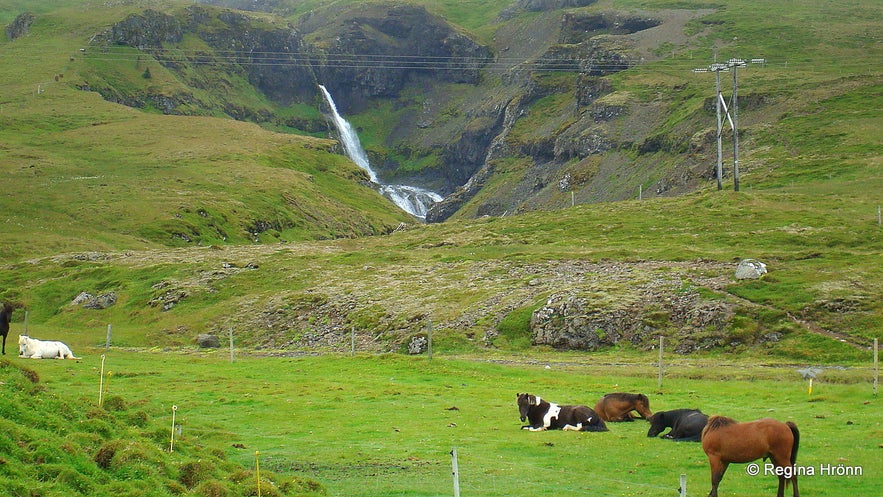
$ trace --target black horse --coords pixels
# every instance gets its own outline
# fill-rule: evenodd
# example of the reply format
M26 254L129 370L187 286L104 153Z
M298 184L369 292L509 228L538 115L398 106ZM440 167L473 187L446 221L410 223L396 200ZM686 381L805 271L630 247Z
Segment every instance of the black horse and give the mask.
M656 437L667 428L671 428L671 431L661 437L678 441L700 441L702 432L708 420L708 416L696 409L677 409L668 411L661 411L654 414L649 418L650 426L647 435L649 437Z
M557 429L577 431L608 431L606 424L594 410L586 406L578 405L560 405L546 401L537 396L526 393L518 393L517 398L521 421L529 420L529 425L522 426L522 429L533 431L541 431L549 429Z
M10 303L5 303L0 311L0 335L2 335L2 355L5 355L5 344L7 336L9 332L10 327L10 323L13 311L13 307Z

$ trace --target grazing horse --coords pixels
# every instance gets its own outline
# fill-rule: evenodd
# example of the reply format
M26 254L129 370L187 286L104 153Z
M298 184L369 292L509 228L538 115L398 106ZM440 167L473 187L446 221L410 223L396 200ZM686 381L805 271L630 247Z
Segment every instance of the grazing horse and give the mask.
M10 329L10 324L13 311L13 306L9 303L5 303L0 311L0 335L2 335L2 355L5 355L5 347L6 339Z
M677 409L668 411L659 411L653 414L649 419L650 427L647 434L648 437L656 437L667 428L672 428L669 432L661 437L662 438L678 441L700 441L702 432L708 420L708 416L696 409Z
M617 392L607 394L600 399L595 405L594 410L606 421L612 422L633 421L632 411L637 411L643 419L648 419L652 414L649 407L649 400L645 394L638 394Z
M799 432L795 423L789 421L784 423L767 417L756 421L739 423L731 418L720 416L711 416L702 433L702 446L710 463L712 487L708 497L717 497L719 484L727 468L730 463L746 463L762 458L769 458L776 468L779 481L777 497L784 497L784 489L788 480L792 485L793 497L799 497L795 464L799 445Z
M594 410L586 406L576 405L560 405L546 401L537 396L526 393L518 393L517 398L521 421L529 420L529 424L521 428L532 431L541 431L549 429L557 429L577 431L608 431L607 426Z
M45 341L31 338L22 334L19 338L19 355L26 358L39 359L74 359L78 360L81 358L75 356L69 347L61 341Z

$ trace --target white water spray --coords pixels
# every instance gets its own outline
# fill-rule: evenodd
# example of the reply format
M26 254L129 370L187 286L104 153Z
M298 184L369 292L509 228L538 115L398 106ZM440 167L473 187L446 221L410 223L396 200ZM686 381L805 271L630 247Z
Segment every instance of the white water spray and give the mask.
M371 168L367 154L362 147L357 134L349 122L344 119L339 113L332 97L324 85L318 85L332 111L333 120L340 136L340 140L346 154L353 162L368 173L372 182L379 185L378 191L393 202L399 207L419 219L425 219L429 207L434 203L442 200L442 196L434 192L414 186L402 185L386 185L380 184L377 175Z

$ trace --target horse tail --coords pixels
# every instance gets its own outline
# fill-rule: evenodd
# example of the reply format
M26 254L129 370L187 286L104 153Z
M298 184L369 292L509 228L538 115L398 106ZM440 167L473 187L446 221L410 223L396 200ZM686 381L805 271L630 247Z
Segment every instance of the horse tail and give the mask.
M800 436L797 426L794 422L788 421L786 424L792 432L793 436L793 443L791 452L791 456L790 460L792 467L795 466L799 446Z

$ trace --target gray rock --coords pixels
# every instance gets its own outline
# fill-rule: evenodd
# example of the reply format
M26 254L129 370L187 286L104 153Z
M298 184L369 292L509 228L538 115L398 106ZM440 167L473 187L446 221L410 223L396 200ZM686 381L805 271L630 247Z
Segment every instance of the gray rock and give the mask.
M766 264L752 259L744 259L738 264L735 274L735 279L757 279L767 273Z
M219 338L215 335L209 334L199 334L196 339L197 343L200 348L220 348L220 342Z

